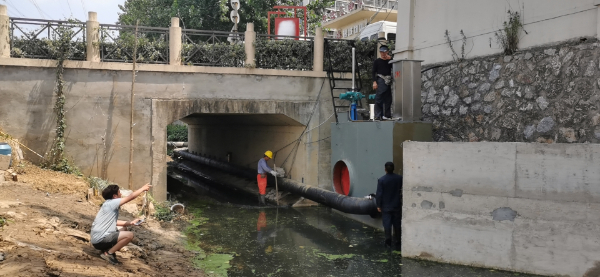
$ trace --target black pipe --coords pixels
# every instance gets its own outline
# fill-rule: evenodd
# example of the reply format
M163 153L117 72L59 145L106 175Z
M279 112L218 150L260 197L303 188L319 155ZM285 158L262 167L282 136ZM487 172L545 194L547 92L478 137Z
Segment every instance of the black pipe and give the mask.
M377 208L374 199L354 197L347 196L319 188L307 186L290 179L282 178L278 178L279 185L282 189L291 193L296 194L308 199L346 213L352 214L369 215L373 217L377 216ZM241 167L227 163L217 161L178 150L174 150L175 157L179 157L203 164L204 165L225 171L244 178L254 178L257 174L255 170Z

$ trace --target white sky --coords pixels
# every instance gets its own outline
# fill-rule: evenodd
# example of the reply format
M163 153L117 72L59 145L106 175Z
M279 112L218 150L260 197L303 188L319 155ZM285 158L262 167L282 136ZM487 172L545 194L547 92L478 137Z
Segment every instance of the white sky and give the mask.
M86 22L89 11L97 12L99 23L114 24L118 19L118 14L120 10L117 5L123 4L126 0L0 0L0 5L6 5L8 8L8 15L11 17L20 17L45 19L62 20L68 18L75 18Z

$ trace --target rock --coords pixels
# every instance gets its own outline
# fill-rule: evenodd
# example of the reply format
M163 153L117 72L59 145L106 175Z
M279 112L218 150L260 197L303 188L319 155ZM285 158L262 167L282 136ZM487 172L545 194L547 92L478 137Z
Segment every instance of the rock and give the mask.
M533 104L531 103L526 103L528 104L524 104L520 109L522 111L528 111L533 109Z
M504 60L505 63L507 63L511 61L512 60L512 56L504 56L503 60Z
M434 88L432 87L431 89L430 87L427 98L427 103L432 103L436 102L436 95L435 97L436 92Z
M433 105L430 110L431 114L435 115L439 115L439 110L440 110L438 105Z
M452 109L442 109L442 112L441 113L445 116L450 116L452 112Z
M444 95L448 95L448 94L450 91L450 87L449 86L445 86L443 89L444 93Z
M565 63L569 62L574 56L574 53L572 52L568 52L570 53L567 53L565 57L564 57L562 62Z
M461 82L464 84L468 82L470 78L469 77L465 77L461 79L463 80Z
M477 111L481 109L481 103L477 103L473 105L472 104L471 110L473 111Z
M154 215L156 212L156 210L153 203L151 202L149 202L148 207L148 211L149 215Z
M468 110L468 107L467 106L463 106L461 105L459 109L459 113L460 115L464 115L467 114ZM599 133L600 135L600 132Z
M584 74L584 76L589 77L593 76L595 72L595 63L592 59L591 61L589 61L588 65Z
M497 92L493 91L485 95L484 100L486 102L493 102L496 98L496 93Z
M139 212L138 208L136 203L130 202L121 206L121 210L123 210L135 215Z
M544 49L544 54L551 56L554 56L556 52L556 49L546 49L545 51Z
M467 97L462 100L467 104L470 104L472 102L472 98L471 97Z
M4 261L5 259L6 258L4 253L2 252L0 252L0 262Z
M526 139L530 139L534 133L536 129L536 126L534 125L530 125L525 128L524 133L523 133Z
M488 114L492 112L492 106L490 105L485 105L483 109L485 113L489 113Z
M554 127L555 123L552 117L544 117L539 123L537 126L537 132L541 133L545 133L549 131Z
M430 104L425 104L424 106L423 104L422 113L425 114L426 114L430 112L430 106L431 108Z
M426 81L428 82L425 82L423 86L425 89L428 89L434 84L430 81Z
M491 139L494 140L498 140L501 136L501 132L502 132L500 128L493 128L491 132Z
M597 128L594 133L594 134L596 138L596 139L600 139L600 128Z
M561 134L565 139L568 142L572 143L577 141L577 138L575 132L572 128L560 128L559 130Z
M528 60L532 58L534 56L530 53L526 53L524 57L527 61Z
M538 106L541 110L545 110L548 106L549 104L547 100L542 96L541 96L537 98L536 101L538 105Z
M468 86L469 89L472 89L477 87L478 85L478 83L470 83ZM600 85L600 81L599 79L599 83Z
M545 143L550 144L554 143L554 140L549 138L538 137L536 141L539 143Z
M475 93L473 97L473 101L480 101L481 99L481 94L479 93Z
M438 103L440 105L442 105L444 103L445 99L446 99L444 95L440 95L438 98L437 104Z
M505 84L504 80L499 80L501 81L498 81L494 87L496 89L502 89L505 85Z
M511 88L514 87L514 80L512 79L510 80L509 81L509 85Z
M495 81L500 75L500 69L503 67L499 64L494 64L493 69L490 71L489 78L490 81Z
M480 86L479 85L478 91L481 92L485 92L489 91L490 87L491 89L491 84L489 83L485 83Z
M600 114L596 114L596 115L592 117L592 126L598 126L600 123Z
M4 171L9 169L11 160L13 158L9 155L0 155L0 170L2 170Z
M448 106L453 107L457 104L459 99L458 95L454 94L452 94L446 101L445 105Z
M511 97L513 94L514 96L515 90L509 89L503 89L501 93L502 96L507 97Z
M529 86L528 85L525 89L525 96L523 96L527 99L532 99L536 96L535 95L533 88Z

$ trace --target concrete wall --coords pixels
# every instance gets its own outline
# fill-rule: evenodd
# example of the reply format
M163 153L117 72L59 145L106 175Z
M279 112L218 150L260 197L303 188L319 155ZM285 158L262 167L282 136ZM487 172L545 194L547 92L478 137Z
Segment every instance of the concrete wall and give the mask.
M461 56L462 37L459 33L462 29L467 39L465 46L465 55L469 58L501 53L502 49L496 40L495 33L503 27L503 22L508 19L507 10L518 11L523 14L524 30L528 33L522 32L520 42L518 46L522 49L582 37L596 37L598 28L596 0L509 0L505 1L487 0L451 0L442 2L433 0L401 0L399 4L396 51L400 54L395 58L411 58L424 60L424 64L430 64L449 61L453 61L452 52L448 46L444 33L448 30L456 52Z
M310 124L308 118L320 90L329 89L322 86L324 74L317 72L227 68L194 67L159 65L139 65L136 80L134 111L134 189L150 181L155 185L154 193L156 198L164 199L166 191L166 126L174 121L195 113L281 114L303 124L318 125L316 118L321 118L319 108ZM66 144L67 153L82 170L84 174L107 178L124 186L128 185L130 94L132 76L130 64L67 61L64 75L66 92L67 139ZM43 154L47 151L55 135L54 97L55 73L56 61L21 59L0 59L0 117L0 127L6 132L19 139L36 152ZM329 160L327 153L306 152L312 170L319 171L317 160ZM319 140L320 128L312 132L309 138ZM35 155L26 152L27 159L37 159ZM319 143L317 148L327 147ZM321 178L318 182L328 182Z
M402 255L446 262L496 268L547 275L579 276L600 270L600 223L600 145L586 144L486 143L440 143L406 142L404 146L404 166Z

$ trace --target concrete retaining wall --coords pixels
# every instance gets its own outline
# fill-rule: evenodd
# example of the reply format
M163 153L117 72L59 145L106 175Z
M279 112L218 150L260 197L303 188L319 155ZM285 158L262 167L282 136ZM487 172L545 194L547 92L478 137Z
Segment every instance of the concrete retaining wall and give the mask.
M600 270L600 145L584 144L490 143L441 143L405 142L404 147L404 166L402 255L438 261L549 275L581 276Z

